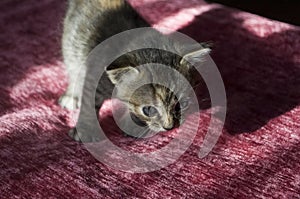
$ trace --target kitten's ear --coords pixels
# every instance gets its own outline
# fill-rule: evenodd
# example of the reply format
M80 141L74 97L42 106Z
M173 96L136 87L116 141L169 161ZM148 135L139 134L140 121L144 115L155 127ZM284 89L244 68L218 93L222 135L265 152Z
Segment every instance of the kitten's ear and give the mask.
M122 82L124 77L124 74L126 74L126 80L129 80L139 74L139 71L135 68L131 66L127 66L129 67L115 68L110 69L109 66L107 69L106 67L106 72L109 78L113 84L117 84Z
M195 63L203 61L203 60L207 54L208 55L211 51L211 49L207 47L206 47L199 49L186 53L183 57L180 62L180 64L185 64L186 62Z

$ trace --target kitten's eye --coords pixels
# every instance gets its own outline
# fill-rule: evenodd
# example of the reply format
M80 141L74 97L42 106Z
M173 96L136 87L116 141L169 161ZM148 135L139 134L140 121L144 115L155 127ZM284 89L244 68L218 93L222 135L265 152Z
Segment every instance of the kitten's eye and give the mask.
M156 108L152 106L147 106L143 107L143 113L148 117L152 117L156 115L157 115L158 112Z
M184 109L188 107L189 105L189 101L187 100L180 102L180 105L182 109Z
M189 101L187 100L183 100L185 101L178 102L175 107L175 111L178 112L181 110L182 110L186 109L189 105Z

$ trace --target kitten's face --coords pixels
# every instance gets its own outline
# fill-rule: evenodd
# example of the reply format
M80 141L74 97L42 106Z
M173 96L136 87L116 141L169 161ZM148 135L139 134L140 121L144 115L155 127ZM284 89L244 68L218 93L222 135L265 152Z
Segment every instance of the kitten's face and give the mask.
M142 54L137 53L130 57L125 57L112 65L112 67L105 69L111 82L117 87L118 98L127 104L132 118L137 124L147 126L154 131L163 131L170 130L179 126L184 120L184 113L188 108L190 104L189 97L192 91L189 83L193 83L193 71L188 62L192 61L197 62L201 61L204 55L208 54L209 50L205 48L189 53L181 59L175 56L171 56L161 51L153 50L145 50ZM136 86L144 80L147 82L163 82L163 85L167 85L168 88L158 84L148 84L141 86ZM161 66L157 66L152 63L160 63L176 70L170 71ZM150 67L134 67L145 63ZM182 76L188 81L182 81ZM175 94L171 91L172 89L177 93ZM133 90L133 93L129 92Z
M147 126L154 131L165 131L170 130L179 126L184 120L184 111L188 110L189 104L189 99L188 94L183 92L176 95L171 91L163 86L154 84L148 84L150 85L145 85L136 90L128 101L127 105L131 113L131 117L137 124Z

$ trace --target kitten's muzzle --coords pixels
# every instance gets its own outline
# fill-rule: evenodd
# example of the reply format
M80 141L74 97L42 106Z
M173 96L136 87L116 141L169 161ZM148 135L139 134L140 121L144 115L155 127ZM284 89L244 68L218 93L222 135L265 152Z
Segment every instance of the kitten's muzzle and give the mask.
M174 119L173 123L171 123L167 125L165 125L163 126L164 130L168 131L173 129L179 127L179 121L175 120Z
M148 125L143 121L137 117L137 116L132 113L130 113L131 119L138 125L144 127Z
M173 126L171 127L164 127L164 130L168 131L173 129L175 127Z

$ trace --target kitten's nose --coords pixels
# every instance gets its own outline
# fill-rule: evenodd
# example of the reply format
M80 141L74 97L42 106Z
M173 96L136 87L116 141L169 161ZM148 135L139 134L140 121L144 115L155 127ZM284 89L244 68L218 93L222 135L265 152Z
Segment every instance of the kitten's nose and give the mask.
M174 120L169 123L167 124L164 124L163 128L168 131L169 130L171 130L180 126L179 121L178 120Z
M173 116L172 118L170 114L167 119L166 117L166 119L163 124L163 128L168 131L168 130L172 130L174 127L174 121Z
M172 130L174 127L174 125L170 125L166 127L163 128L168 131L168 130Z

